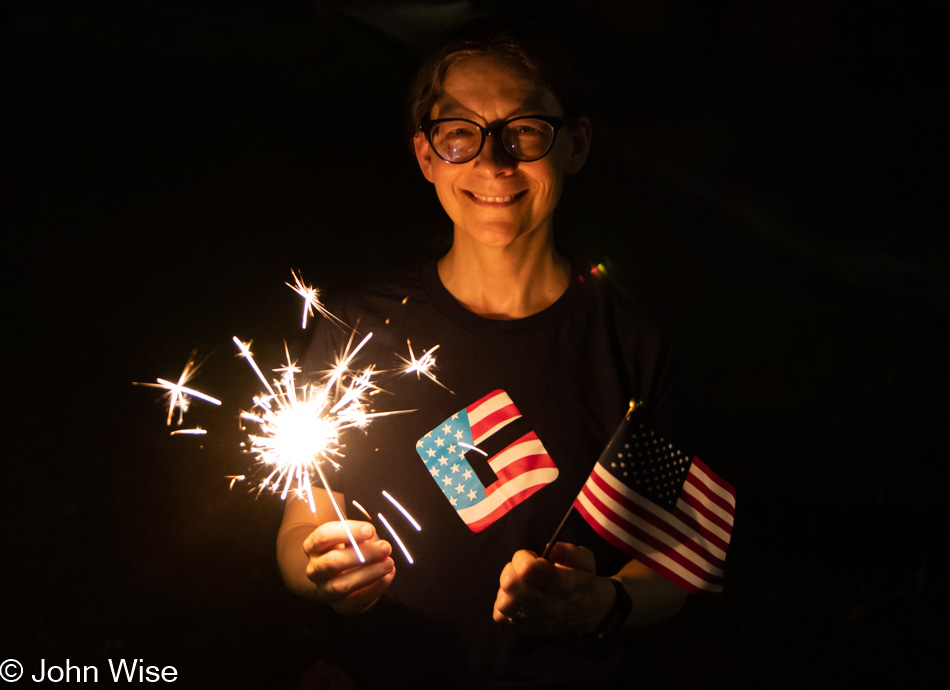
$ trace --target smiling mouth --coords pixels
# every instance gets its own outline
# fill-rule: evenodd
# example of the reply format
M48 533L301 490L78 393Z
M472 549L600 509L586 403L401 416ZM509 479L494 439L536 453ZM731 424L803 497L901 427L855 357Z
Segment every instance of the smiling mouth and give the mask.
M464 191L471 199L480 204L503 205L513 203L517 201L525 195L527 190L524 190L513 194L502 196L492 196L480 195L470 191Z

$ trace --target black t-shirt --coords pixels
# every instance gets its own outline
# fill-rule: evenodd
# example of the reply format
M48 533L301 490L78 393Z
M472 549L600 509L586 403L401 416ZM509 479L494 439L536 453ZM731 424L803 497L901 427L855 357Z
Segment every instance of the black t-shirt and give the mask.
M669 426L672 402L669 343L642 305L601 278L576 271L566 292L545 311L516 321L481 318L462 307L440 283L435 260L407 269L370 288L331 304L331 312L358 331L354 343L370 331L374 334L352 363L358 368L373 363L377 370L396 369L409 357L409 342L416 357L435 346L437 384L423 375L394 373L376 377L382 390L371 399L375 411L413 410L402 414L375 418L364 432L349 431L339 471L327 474L332 488L359 502L373 517L381 537L394 541L376 514L381 512L404 542L414 562L410 564L394 542L397 574L385 596L368 613L337 619L349 672L363 683L404 678L434 687L540 687L553 682L586 687L600 678L636 676L634 651L627 640L595 645L570 636L526 639L494 627L492 611L502 569L517 549L542 550L573 501L632 399L644 401L659 429ZM559 540L584 545L594 551L599 575L612 575L628 560L574 515ZM345 348L352 333L324 319L319 326L304 365L307 372L325 371ZM423 527L418 533L386 497L384 490L402 504ZM351 506L348 517L365 519Z

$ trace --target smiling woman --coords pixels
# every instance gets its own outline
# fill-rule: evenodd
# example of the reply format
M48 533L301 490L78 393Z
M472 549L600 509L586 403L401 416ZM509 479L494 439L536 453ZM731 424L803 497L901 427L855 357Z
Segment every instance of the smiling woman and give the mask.
M497 55L471 56L448 67L441 92L414 138L414 150L424 177L433 183L441 203L454 225L453 247L440 263L440 275L449 291L476 313L520 318L542 310L560 296L567 284L568 265L555 252L553 240L553 215L559 201L565 174L579 172L586 158L590 140L590 124L584 116L575 118L563 136L557 136L565 112L554 92L535 81L527 70ZM469 151L448 161L440 152L446 150L440 128L433 134L432 123L448 120L450 142L465 137ZM505 280L495 295L485 294L483 270L499 270L515 280ZM520 134L515 128L533 123L543 134Z
M333 663L363 688L406 678L418 687L589 687L645 679L635 647L622 631L658 622L676 613L686 596L683 590L600 539L581 519L567 524L548 559L526 549L543 545L579 492L631 398L645 401L661 429L669 423L671 397L669 344L640 303L570 262L554 245L554 218L566 176L581 172L591 143L591 125L579 105L573 73L560 52L536 31L479 20L467 26L419 70L412 99L412 146L423 177L432 184L452 224L452 247L331 305L333 313L375 335L361 356L381 362L409 341L439 354L439 386L407 379L396 383L376 402L378 410L411 409L414 414L382 418L365 437L346 439L347 462L335 478L334 490L368 508L383 488L399 498L423 527L412 547L414 560L397 566L392 546L369 521L337 522L326 492L315 489L316 512L298 499L288 500L278 539L278 558L288 587L333 609L343 645ZM322 371L344 345L338 328L318 328L304 370ZM362 557L346 538L347 529L356 536Z

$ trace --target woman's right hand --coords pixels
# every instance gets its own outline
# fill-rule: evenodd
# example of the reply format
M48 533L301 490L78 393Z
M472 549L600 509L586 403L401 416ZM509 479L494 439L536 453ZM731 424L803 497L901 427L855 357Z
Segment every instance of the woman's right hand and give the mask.
M361 563L341 521L325 522L311 532L302 544L308 559L306 570L307 577L317 587L317 598L331 606L336 612L345 615L357 614L367 610L377 601L395 576L395 563L391 557L392 547L387 541L378 538L372 523L350 520L346 523L354 537L365 560Z

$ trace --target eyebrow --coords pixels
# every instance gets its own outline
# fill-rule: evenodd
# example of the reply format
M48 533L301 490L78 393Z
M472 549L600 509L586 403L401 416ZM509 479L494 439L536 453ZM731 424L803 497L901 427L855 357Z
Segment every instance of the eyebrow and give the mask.
M466 107L450 95L443 91L442 97L433 105L439 107L439 114L438 119L470 119L474 121L483 121L487 125L493 124L480 115L481 114ZM500 118L495 122L503 122L518 117L530 115L544 115L559 116L555 113L550 113L538 103L528 103L510 112L504 118ZM447 97L449 102L444 106L440 104L441 99Z

